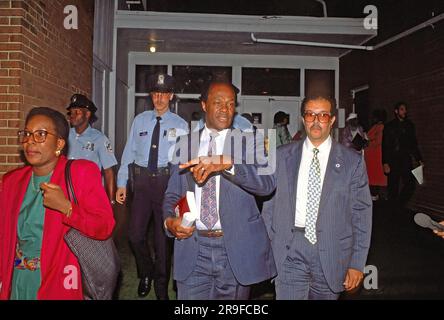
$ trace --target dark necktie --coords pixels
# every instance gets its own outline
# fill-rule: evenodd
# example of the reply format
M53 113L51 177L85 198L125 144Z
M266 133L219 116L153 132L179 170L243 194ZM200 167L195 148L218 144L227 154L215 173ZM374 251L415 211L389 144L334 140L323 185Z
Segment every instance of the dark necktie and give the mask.
M156 171L158 168L158 155L159 149L160 127L160 123L161 117L157 116L156 119L157 121L153 131L149 156L148 165L148 169L151 171Z

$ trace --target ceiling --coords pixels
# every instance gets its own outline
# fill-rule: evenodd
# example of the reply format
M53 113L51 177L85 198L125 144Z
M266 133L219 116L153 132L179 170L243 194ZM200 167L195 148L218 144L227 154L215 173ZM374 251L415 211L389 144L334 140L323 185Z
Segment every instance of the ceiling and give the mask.
M276 55L320 56L337 57L348 49L324 48L296 45L253 43L250 32L234 32L183 30L138 29L128 28L125 29L120 29L118 34L119 44L124 46L130 51L147 51L148 45L153 43L157 48L157 52L213 53L219 53L269 55ZM360 44L370 37L367 35L322 34L280 33L255 33L255 38L260 38L284 40L303 41L322 42L344 44Z

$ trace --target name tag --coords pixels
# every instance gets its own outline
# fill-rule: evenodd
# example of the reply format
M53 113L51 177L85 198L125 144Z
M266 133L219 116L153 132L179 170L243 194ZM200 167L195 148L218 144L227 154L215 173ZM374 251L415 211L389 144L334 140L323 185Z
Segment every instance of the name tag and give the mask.
M147 136L148 134L148 132L146 131L142 132L141 133L140 131L139 136Z

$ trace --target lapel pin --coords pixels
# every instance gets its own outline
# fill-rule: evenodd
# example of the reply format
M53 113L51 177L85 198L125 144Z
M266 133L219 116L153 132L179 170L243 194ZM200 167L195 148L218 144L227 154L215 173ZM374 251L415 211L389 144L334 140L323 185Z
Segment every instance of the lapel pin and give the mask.
M336 168L340 168L341 165L338 163L334 166L336 166Z

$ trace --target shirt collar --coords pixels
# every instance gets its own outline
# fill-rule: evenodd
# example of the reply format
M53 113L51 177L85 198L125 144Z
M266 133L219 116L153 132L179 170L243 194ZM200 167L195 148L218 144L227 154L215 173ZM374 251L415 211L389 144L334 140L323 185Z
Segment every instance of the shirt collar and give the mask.
M88 126L83 133L79 134L76 132L75 128L71 128L77 136L88 136L90 133L92 128L91 125L88 125Z
M209 139L211 132L214 132L214 129L213 131L208 128L206 124L205 125L203 132L203 138L207 140L209 140ZM218 134L217 138L221 138L225 139L226 136L229 130L228 128L217 132Z
M329 137L320 145L316 148L319 150L319 153L324 153L329 151L327 150L330 150L332 144L332 140L331 136L327 136ZM304 147L306 150L307 151L312 151L315 147L309 139L308 137L307 137L304 142Z
M168 120L169 117L171 117L171 111L167 110L161 117L162 118L161 122L162 121ZM155 110L152 111L151 120L156 120L157 114Z

